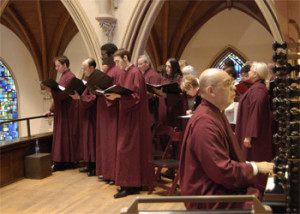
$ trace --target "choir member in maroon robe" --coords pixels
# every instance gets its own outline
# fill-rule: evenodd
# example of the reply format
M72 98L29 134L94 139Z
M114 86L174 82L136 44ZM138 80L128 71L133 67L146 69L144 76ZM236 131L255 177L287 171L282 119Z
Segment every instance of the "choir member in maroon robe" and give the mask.
M78 161L78 148L77 141L72 143L73 137L74 132L72 124L78 124L78 122L72 117L74 114L76 106L74 106L74 102L70 96L62 91L48 88L49 87L44 86L46 90L52 93L53 103L50 109L45 115L49 115L52 111L54 114L53 139L52 146L52 158L53 162L52 169L54 171L58 170L62 170L66 168L68 164ZM75 75L70 71L69 66L69 59L65 56L63 56L54 58L55 67L56 71L62 74L60 79L58 83L65 88L67 85Z
M200 93L199 84L197 78L190 74L186 75L184 75L180 87L182 91L186 92L187 96L186 103L187 101L188 111L187 109L186 114L192 114L200 103L202 99Z
M180 94L169 93L167 94L163 92L162 93L162 89L156 92L161 96L159 100L159 123L169 125L173 127L177 127L179 131L180 130L183 130L182 121L178 116L183 115L186 113L185 97ZM182 79L182 75L179 64L177 60L173 58L171 58L167 60L166 65L166 77L162 79L161 84L161 85L176 82L179 86L180 84Z
M116 64L120 69L125 71L125 76L121 86L129 89L133 91L133 93L129 95L109 94L104 95L111 100L119 99L119 110L118 138L116 156L116 171L115 184L121 186L118 193L113 196L116 198L124 197L135 192L142 186L150 185L154 174L153 169L149 163L152 158L152 148L151 135L147 97L145 82L141 71L130 62L131 56L127 50L123 49L119 49L114 55L114 60Z
M75 100L79 100L79 130L76 130L79 132L80 152L80 156L86 163L86 167L80 169L79 172L88 172L88 176L93 176L96 174L95 172L96 152L95 154L96 126L96 97L89 88L86 88L84 92L80 95L75 91L74 95L69 95ZM96 69L96 63L94 59L90 58L84 60L82 64L82 69L84 73L85 80L88 81L95 74L100 71Z
M184 130L186 121L178 117L186 114L187 104L186 100L187 98L185 93L166 93L161 90L154 89L159 96L159 124L172 126L178 130ZM169 58L166 63L166 72L165 77L161 80L161 85L167 84L175 82L180 86L182 79L182 73L178 61L174 58ZM168 169L167 171L162 173L162 176L170 179L174 179L174 169ZM180 152L180 145L176 144L173 151L174 158L179 158ZM167 143L167 139L161 141L164 148Z
M236 89L236 93L235 102L238 102L240 99L252 85L253 83L249 80L249 76L248 73L251 67L251 65L250 64L246 64L241 70L241 81L237 84L235 85Z
M231 128L223 112L233 101L235 93L231 78L226 72L218 69L207 69L200 75L200 86L202 101L190 119L186 128L181 153L179 169L180 177L180 185L182 195L226 195L249 194L260 195L259 190L254 187L254 178L257 173L267 174L272 172L273 168L273 163L263 162L246 162ZM193 209L219 209L240 208L251 209L251 204L247 203L186 203L186 208L190 210Z
M266 63L253 62L249 74L249 80L254 83L243 96L240 100L239 105L235 133L242 150L248 161L271 161L273 157L272 140L272 113L270 104L270 100L267 89L263 81L268 77L268 69ZM263 189L266 184L267 176L261 176L256 179Z
M117 145L118 123L118 114L119 100L110 100L106 99L103 95L98 94L97 99L97 106L96 147L96 174L99 175L99 179L105 181L111 185L113 185L115 180L116 153ZM118 50L117 46L111 43L106 43L101 48L101 55L103 67L106 67L103 72L110 76L114 78L113 84L119 84L122 82L125 72L119 69L115 64L113 60L113 54Z
M149 57L145 55L141 55L138 59L138 67L141 72L142 72L146 83L155 85L159 85L161 82L161 75L156 72L151 66L151 63ZM152 131L156 129L155 128L158 124L158 97L148 92L147 91L148 99L149 110L150 114L151 126Z

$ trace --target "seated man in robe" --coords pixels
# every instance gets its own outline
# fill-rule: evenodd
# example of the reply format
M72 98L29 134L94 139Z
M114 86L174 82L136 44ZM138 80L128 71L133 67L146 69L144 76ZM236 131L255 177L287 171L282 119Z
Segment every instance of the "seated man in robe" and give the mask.
M179 169L180 171L180 183L182 195L225 195L252 194L260 198L262 193L256 187L254 181L255 176L260 173L265 174L272 173L273 169L273 163L265 162L246 162L236 139L224 114L224 110L232 103L235 95L234 88L231 78L225 71L218 69L207 69L200 75L200 90L202 98L202 102L195 111L186 128L181 152ZM186 209L227 209L234 208L251 209L252 204L248 202L246 203L186 203Z

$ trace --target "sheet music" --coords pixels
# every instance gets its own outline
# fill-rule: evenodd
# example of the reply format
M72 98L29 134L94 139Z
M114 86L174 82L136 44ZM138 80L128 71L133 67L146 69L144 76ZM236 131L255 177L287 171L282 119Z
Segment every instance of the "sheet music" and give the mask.
M267 183L266 186L265 191L270 191L274 189L275 188L275 184L274 177L268 177Z
M66 88L60 85L58 85L58 88L62 91L66 90L64 89Z
M188 114L190 115L182 115L177 117L182 118L188 118L186 119L191 118L192 114Z

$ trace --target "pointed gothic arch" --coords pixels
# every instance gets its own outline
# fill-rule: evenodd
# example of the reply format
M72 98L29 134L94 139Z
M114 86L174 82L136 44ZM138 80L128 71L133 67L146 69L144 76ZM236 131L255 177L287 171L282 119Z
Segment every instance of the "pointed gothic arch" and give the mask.
M240 76L240 71L242 67L243 67L247 60L246 58L241 55L238 51L231 47L227 47L217 56L213 62L210 67L214 67L222 69L223 62L229 58L230 59L234 62L236 71L237 71L238 76L237 74L238 80Z
M132 62L136 61L138 56L144 53L147 42L150 35L151 30L158 15L164 4L165 0L159 0L155 1L151 0L149 1L139 1L133 13L126 32L121 46L128 49L132 54ZM282 38L277 20L276 21L275 11L271 0L260 1L262 0L255 0L255 2L262 13L270 29L271 33L276 41L282 41Z
M66 0L61 0L61 1L68 11L75 23L79 30L81 34L89 55L95 59L97 64L101 66L101 58L100 45L99 40L94 29L93 29L92 25L80 3L78 0L74 0L70 1Z

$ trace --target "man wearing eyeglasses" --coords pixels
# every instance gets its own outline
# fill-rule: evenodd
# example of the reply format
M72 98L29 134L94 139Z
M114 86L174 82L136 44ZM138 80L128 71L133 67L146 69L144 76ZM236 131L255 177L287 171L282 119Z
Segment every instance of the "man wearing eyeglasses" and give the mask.
M235 95L234 86L230 77L225 71L218 69L207 69L201 75L199 81L202 101L189 121L185 132L180 159L180 183L182 195L228 195L251 194L261 198L261 192L256 187L254 183L254 179L257 174L267 174L273 172L273 163L263 162L246 162L228 121L223 111L233 102ZM186 208L190 210L195 209L228 209L232 208L247 209L251 209L252 203L186 203Z

